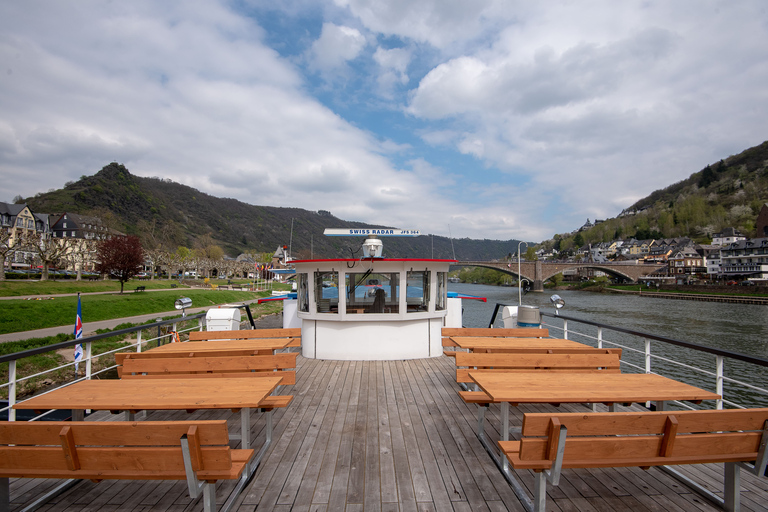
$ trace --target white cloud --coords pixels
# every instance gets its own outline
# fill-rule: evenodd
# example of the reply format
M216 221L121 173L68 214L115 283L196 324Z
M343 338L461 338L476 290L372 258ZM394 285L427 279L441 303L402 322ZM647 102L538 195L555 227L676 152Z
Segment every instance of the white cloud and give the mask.
M407 68L411 58L411 54L407 49L401 48L386 49L378 47L373 56L374 61L378 64L380 68L379 75L377 80L379 84L381 94L390 98L390 91L397 85L408 85L409 79L407 72Z
M320 71L332 71L343 66L349 61L358 57L366 45L366 40L359 30L345 26L341 26L331 23L324 23L320 37L313 43L310 52L311 66Z
M631 201L685 177L709 163L763 141L768 127L765 49L768 45L768 16L763 2L615 2L594 0L545 2L440 0L376 2L372 0L291 1L286 4L247 0L241 13L222 0L194 0L180 4L149 1L65 3L48 0L0 3L0 199L32 194L94 172L112 160L123 163L135 174L170 178L218 196L234 197L251 203L328 210L345 219L393 224L445 235L447 223L455 236L539 239L576 228L587 218L614 216Z

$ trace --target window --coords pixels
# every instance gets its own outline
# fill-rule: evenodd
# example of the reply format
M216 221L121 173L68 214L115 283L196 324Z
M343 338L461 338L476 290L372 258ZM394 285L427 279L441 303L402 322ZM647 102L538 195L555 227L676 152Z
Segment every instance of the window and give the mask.
M317 311L319 313L338 313L339 294L338 291L338 272L332 271L327 272L315 272L315 296Z
M347 296L347 314L368 313L399 313L399 273L376 273L366 272L346 274L345 288Z
M406 287L406 292L407 312L413 312L428 311L430 295L430 271L412 271L407 273Z
M298 305L299 311L304 312L309 312L308 279L308 275L304 273L299 273L301 274L297 274L297 293Z

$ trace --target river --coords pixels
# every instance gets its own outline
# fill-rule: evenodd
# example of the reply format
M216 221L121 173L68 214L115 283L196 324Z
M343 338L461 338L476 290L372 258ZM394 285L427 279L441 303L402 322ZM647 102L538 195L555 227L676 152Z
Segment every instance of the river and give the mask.
M542 312L555 313L548 297L556 293L566 301L561 313L571 317L599 322L606 324L768 359L768 306L648 298L632 295L561 290L556 292L531 293L523 296L522 304L539 306ZM518 305L518 288L459 283L451 283L448 290L487 298L487 303L474 300L462 300L465 327L487 327L496 304ZM714 373L714 356L698 354L689 350L654 342L653 352L673 360L702 367ZM768 369L738 361L726 361L725 375L768 389ZM651 370L670 376L669 372L683 372L686 381L714 391L713 377L700 375L654 359ZM768 406L768 400L740 387L726 386L726 398L745 405ZM642 351L643 340L604 330L603 337ZM544 317L542 321L552 327L550 336L560 337L562 323L549 317ZM623 358L643 367L642 353L625 349ZM569 322L569 331L582 331L596 337L596 329ZM589 342L569 332L569 338L582 342ZM500 313L494 326L502 327Z

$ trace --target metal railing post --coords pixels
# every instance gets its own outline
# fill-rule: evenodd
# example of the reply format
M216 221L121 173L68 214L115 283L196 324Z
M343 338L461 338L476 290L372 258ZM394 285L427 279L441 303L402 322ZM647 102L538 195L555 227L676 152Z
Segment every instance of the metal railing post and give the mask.
M565 319L563 319L563 335L564 339L568 340L568 321Z
M86 363L85 374L86 380L90 380L92 373L92 342L88 341L85 345L85 359Z
M142 331L140 330L138 331L137 332L137 352L141 352L142 344Z
M16 410L12 408L16 401L16 388L17 390L16 381L16 360L11 360L13 361L9 361L9 374L8 407L9 405L8 413L8 417L9 421L15 421L16 417Z
M651 340L646 338L644 339L645 349L645 373L651 373Z
M602 327L598 327L598 331L597 335L598 341L598 348L603 348L602 329Z
M716 393L722 397L716 401L717 409L723 409L723 405L724 401L723 397L724 383L724 357L719 355L716 358Z

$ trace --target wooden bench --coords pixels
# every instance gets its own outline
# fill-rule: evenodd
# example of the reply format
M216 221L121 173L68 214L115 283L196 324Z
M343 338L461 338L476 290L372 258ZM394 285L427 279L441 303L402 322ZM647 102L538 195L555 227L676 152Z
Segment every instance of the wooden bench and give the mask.
M145 291L146 287L144 286L137 286L134 291L134 293L138 292L142 292Z
M189 341L206 341L219 340L248 339L281 338L295 338L286 347L301 347L301 328L276 328L274 329L253 329L241 330L219 331L191 331L189 334Z
M0 422L0 496L6 498L0 504L2 510L10 510L9 478L89 479L97 482L103 480L181 480L187 482L190 497L195 500L203 490L205 512L216 511L215 483L219 480L241 480L222 510L230 509L252 474L249 462L255 452L251 449L230 449L226 420L210 421L112 422ZM36 502L40 504L78 482L68 481Z
M549 353L543 350L540 354L530 353L470 353L456 352L456 378L458 384L468 384L473 382L468 372L554 372L605 372L620 373L620 349L594 349L593 353L581 351L574 353ZM484 391L459 391L461 398L467 403L473 403L484 405L495 402Z
M450 339L452 337L519 337L542 338L549 337L548 329L532 328L450 328L444 327L441 332L442 336L442 346L447 347L444 351L444 355L451 357L455 356L457 349L457 344Z
M761 478L765 474L768 457L768 408L756 409L707 410L693 411L597 413L536 413L524 415L521 441L500 441L499 446L515 470L530 469L536 472L533 511L545 511L547 481L558 486L562 468L635 467L646 469L652 466L713 463L725 463L725 477L724 500L671 469L665 468L675 476L685 478L686 483L727 510L738 510L740 497L739 468L745 468Z
M201 355L190 357L180 357L176 354L154 353L148 351L139 353L122 353L116 354L118 376L122 379L141 378L171 379L176 378L225 378L240 377L244 378L281 377L280 385L293 385L296 381L296 353L284 353L272 355L252 355L248 356L236 355L212 357ZM258 408L268 411L276 408L287 407L293 399L293 395L269 395L258 404Z

